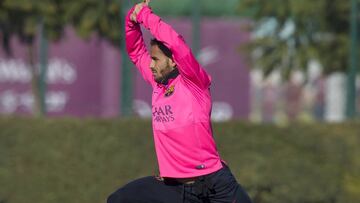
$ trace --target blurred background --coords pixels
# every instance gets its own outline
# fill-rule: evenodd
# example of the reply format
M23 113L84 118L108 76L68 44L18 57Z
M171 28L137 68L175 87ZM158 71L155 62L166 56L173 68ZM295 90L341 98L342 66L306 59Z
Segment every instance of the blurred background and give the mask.
M281 202L317 203L360 202L360 121L360 0L182 0L152 0L151 5L154 12L159 15L177 31L181 33L203 67L212 77L212 119L215 123L214 130L221 155L232 165L239 180L249 192L255 203ZM151 87L143 81L124 51L124 16L137 0L0 0L0 203L55 202L104 202L108 194L121 185L135 178L157 173L156 164L151 134ZM150 41L151 35L143 29L146 42Z
M202 65L213 78L213 120L220 121L239 119L257 122L284 123L291 121L320 121L339 122L358 116L359 103L359 27L358 2L322 1L303 3L296 3L292 1L250 1L244 0L208 1L165 1L159 0L152 3L153 10L160 15L180 33L192 47ZM123 32L122 19L127 11L136 1L76 1L10 1L2 0L1 6L0 26L1 30L0 75L0 114L5 115L98 117L107 118L133 116L144 118L151 118L151 90L138 74L123 51ZM150 38L149 34L145 32L147 42Z

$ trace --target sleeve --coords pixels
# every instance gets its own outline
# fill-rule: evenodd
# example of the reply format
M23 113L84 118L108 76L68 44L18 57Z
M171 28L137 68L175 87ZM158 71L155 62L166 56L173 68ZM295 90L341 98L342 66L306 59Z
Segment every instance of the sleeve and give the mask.
M147 51L143 38L140 26L139 24L134 22L130 20L130 16L134 9L133 7L128 13L125 19L125 33L126 49L130 59L135 65L144 79L146 81L152 85L153 87L155 83L153 79L152 73L150 69L151 58L148 51Z
M137 16L137 21L142 24L145 28L149 30L154 37L158 40L162 42L171 50L173 54L173 58L178 67L180 74L189 81L194 84L198 87L202 89L207 89L210 85L211 81L210 77L200 65L194 56L190 48L186 44L182 36L177 33L171 26L163 22L160 17L154 14L148 6L144 6Z

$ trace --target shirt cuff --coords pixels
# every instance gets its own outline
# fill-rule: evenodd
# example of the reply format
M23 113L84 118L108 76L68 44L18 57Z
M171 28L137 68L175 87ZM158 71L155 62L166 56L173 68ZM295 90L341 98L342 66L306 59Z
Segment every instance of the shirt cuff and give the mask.
M144 15L145 15L152 12L152 11L149 6L143 6L143 7L140 11L136 17L137 22L139 23L143 23L144 21Z
M138 23L133 22L130 18L131 15L135 9L135 7L134 7L130 9L127 14L125 20L126 20L126 24L128 27L132 27L136 25Z

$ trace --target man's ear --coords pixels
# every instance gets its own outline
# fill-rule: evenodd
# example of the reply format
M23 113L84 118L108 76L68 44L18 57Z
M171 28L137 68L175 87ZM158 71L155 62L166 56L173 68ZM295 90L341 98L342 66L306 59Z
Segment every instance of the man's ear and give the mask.
M169 65L172 67L176 67L176 64L172 58L169 58Z

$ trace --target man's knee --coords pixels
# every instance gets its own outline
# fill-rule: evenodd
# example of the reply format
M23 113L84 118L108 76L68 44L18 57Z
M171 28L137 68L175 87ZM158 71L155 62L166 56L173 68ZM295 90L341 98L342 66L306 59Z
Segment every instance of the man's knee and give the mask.
M117 197L115 193L111 194L107 199L107 203L114 203L119 202L115 199L117 199Z
M124 193L122 189L120 189L110 195L107 199L107 203L124 203L128 202L127 199L126 193Z
M131 202L137 203L141 201L145 198L145 199L154 194L149 193L149 190L157 185L154 178L152 177L146 177L144 178L138 179L127 184L109 196L107 200L107 203L133 203Z

